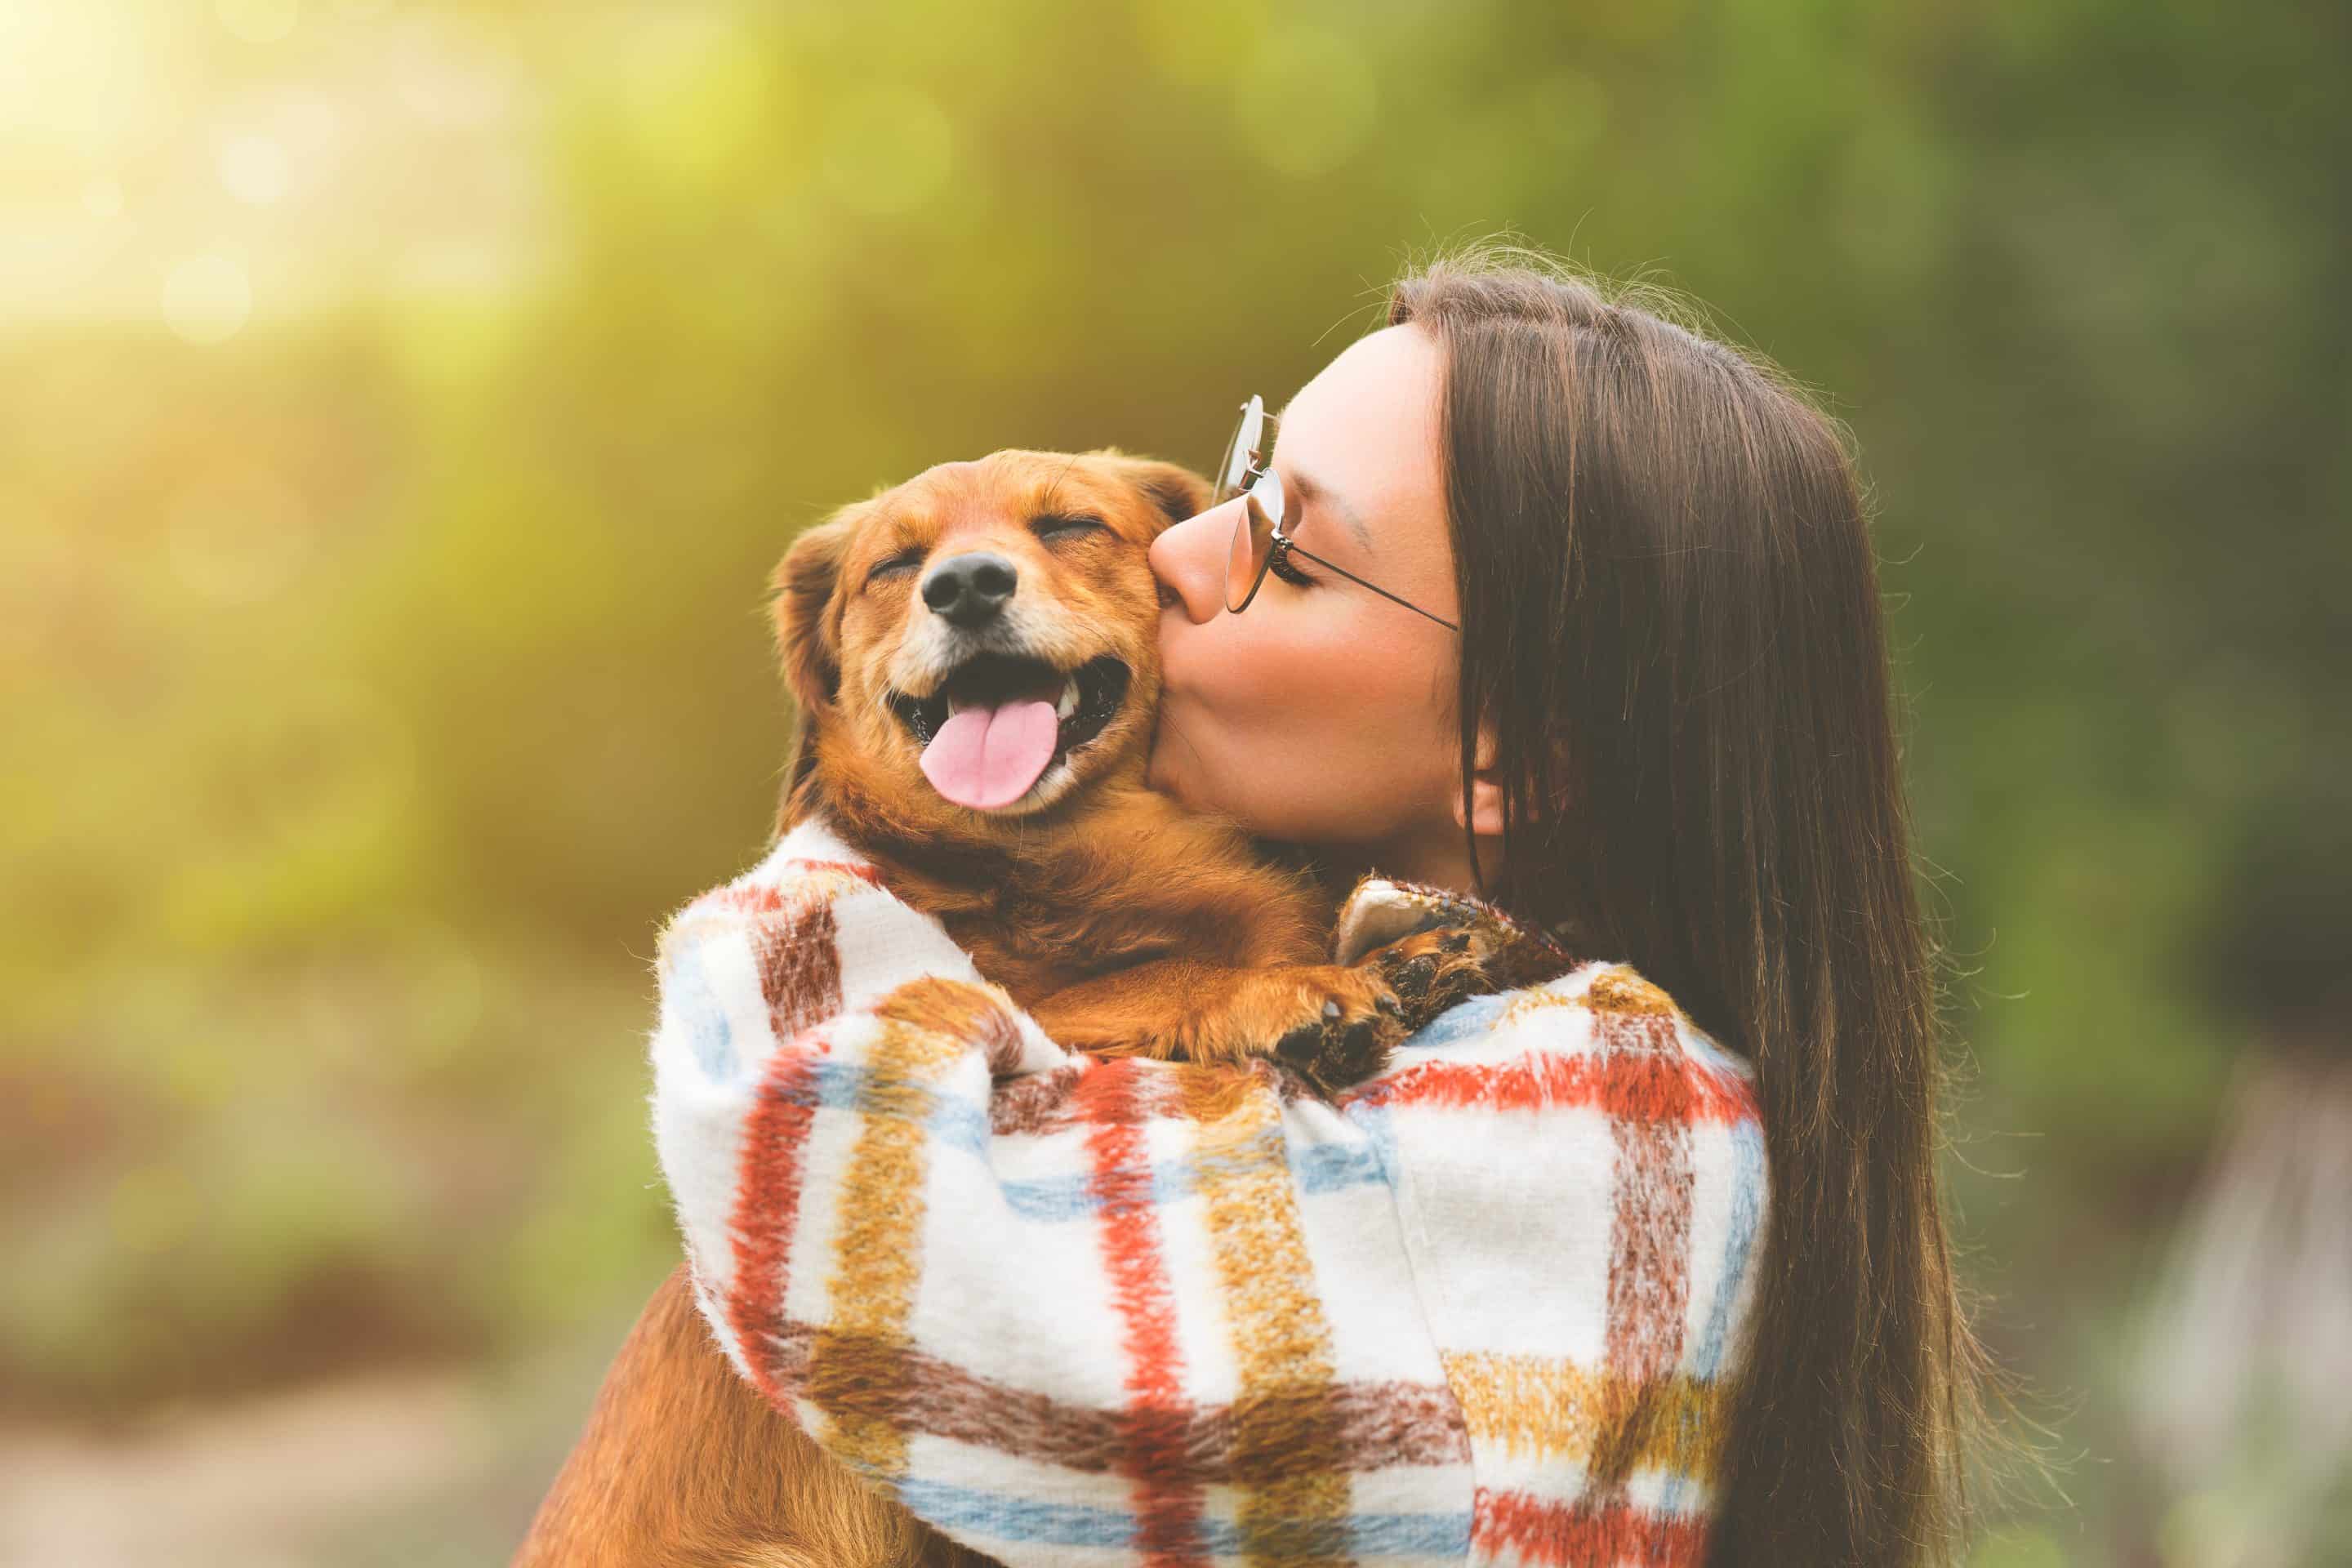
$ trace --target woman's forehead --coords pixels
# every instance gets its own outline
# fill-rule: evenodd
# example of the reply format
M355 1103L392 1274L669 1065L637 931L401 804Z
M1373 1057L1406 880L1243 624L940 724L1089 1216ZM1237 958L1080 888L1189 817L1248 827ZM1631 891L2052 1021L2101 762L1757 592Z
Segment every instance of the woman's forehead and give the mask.
M1278 411L1280 442L1300 439L1319 447L1345 447L1368 453L1404 447L1433 459L1440 390L1438 349L1424 332L1409 326L1397 326L1370 333L1342 351Z
M1401 512L1440 510L1439 357L1435 344L1420 329L1401 326L1381 329L1350 344L1293 397L1281 412L1275 456L1277 466L1370 520L1377 553Z

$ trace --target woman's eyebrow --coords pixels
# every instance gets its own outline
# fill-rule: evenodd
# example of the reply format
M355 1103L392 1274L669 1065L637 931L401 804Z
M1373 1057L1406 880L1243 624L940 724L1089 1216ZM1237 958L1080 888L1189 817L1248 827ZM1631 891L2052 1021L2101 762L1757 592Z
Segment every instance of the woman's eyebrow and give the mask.
M1372 552L1371 538L1365 521L1350 502L1312 478L1294 469L1289 481L1302 506L1318 504L1336 513L1368 555Z

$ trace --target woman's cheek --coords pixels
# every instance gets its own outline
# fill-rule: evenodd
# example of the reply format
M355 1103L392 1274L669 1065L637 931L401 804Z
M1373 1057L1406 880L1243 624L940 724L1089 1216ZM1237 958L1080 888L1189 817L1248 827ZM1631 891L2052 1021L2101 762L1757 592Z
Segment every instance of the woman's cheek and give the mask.
M1230 722L1244 716L1250 701L1247 691L1236 688L1246 683L1249 663L1245 649L1236 647L1228 624L1222 617L1218 623L1164 633L1161 641L1163 687L1168 702L1198 721Z

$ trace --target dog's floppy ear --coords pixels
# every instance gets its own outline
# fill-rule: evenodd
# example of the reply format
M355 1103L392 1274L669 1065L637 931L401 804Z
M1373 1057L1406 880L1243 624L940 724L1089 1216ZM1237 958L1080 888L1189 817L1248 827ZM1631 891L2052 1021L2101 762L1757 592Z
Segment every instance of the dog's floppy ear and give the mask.
M829 612L843 564L857 530L868 515L869 502L860 501L840 509L823 522L807 528L797 537L772 574L774 632L783 676L800 711L803 731L811 716L834 702L840 683L839 653Z
M1124 454L1115 447L1105 447L1088 455L1102 462L1115 478L1141 490L1162 515L1161 527L1189 520L1210 506L1213 487L1205 478L1176 463Z

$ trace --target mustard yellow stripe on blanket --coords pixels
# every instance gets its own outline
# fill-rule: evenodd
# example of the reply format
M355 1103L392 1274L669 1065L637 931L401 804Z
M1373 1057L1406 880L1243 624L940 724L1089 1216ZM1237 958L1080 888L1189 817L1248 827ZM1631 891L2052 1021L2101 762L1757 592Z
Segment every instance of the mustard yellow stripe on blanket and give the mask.
M1578 1365L1562 1358L1442 1351L1441 1361L1475 1445L1491 1444L1510 1455L1574 1463L1619 1479L1633 1469L1664 1469L1700 1482L1711 1482L1716 1475L1727 1420L1729 1389L1722 1383L1670 1373L1641 1380Z
M1195 1123L1208 1231L1229 1314L1238 1376L1234 1412L1234 1471L1239 1477L1265 1473L1278 1457L1288 1475L1245 1490L1237 1520L1244 1561L1301 1568L1349 1561L1350 1483L1336 1393L1336 1366L1328 1324L1323 1316L1284 1151L1278 1100L1270 1076L1261 1076L1238 1096L1225 1072L1185 1072L1181 1094L1186 1116Z
M816 1337L810 1361L809 1396L824 1414L824 1445L852 1466L881 1478L898 1479L906 1473L909 1423L898 1415L912 1392L908 1383L908 1327L923 1264L928 1085L958 1061L975 1037L973 1000L965 985L927 980L902 987L877 1007L878 1030L868 1058L872 1077L859 1107L860 1125L840 1188L840 1209L829 1288L832 1321ZM852 1414L843 1396L853 1392L863 1413Z

